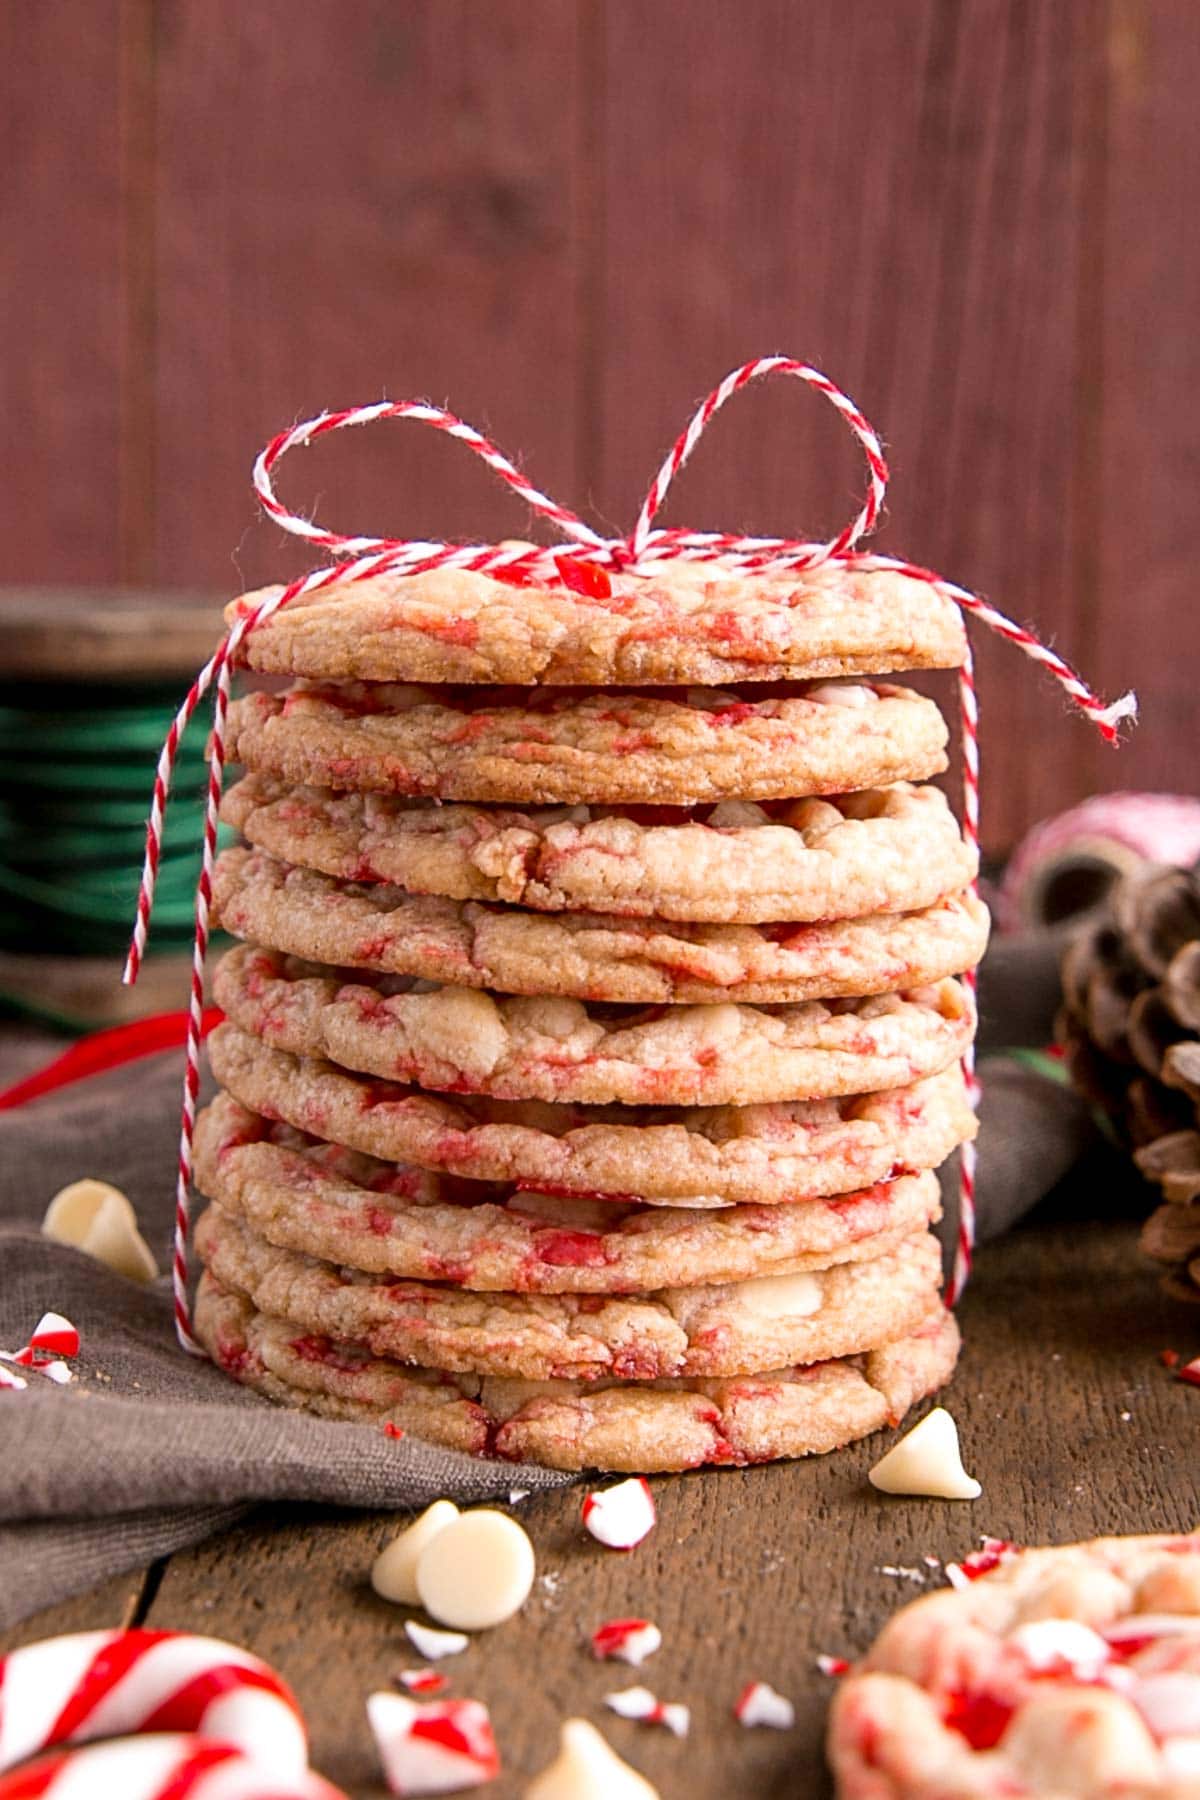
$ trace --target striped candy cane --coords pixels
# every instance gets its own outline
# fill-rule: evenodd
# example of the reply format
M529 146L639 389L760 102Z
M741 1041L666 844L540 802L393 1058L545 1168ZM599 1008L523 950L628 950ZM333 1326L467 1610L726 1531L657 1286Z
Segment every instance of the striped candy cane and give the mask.
M193 685L169 731L156 771L141 884L125 980L135 982L144 953L161 853L163 821L180 736L206 693L215 686L212 757L196 915L177 1188L174 1281L177 1330L184 1347L200 1355L189 1322L187 1272L192 1141L200 1070L201 1014L230 678L239 644L268 618L301 595L332 586L348 586L382 573L414 575L448 567L570 586L607 583L611 573L650 574L665 560L715 562L744 573L787 574L835 563L860 572L889 571L926 583L1045 668L1108 741L1115 743L1121 721L1137 716L1132 692L1108 705L1097 697L1062 657L980 597L914 564L861 552L856 546L875 527L885 500L888 472L879 436L855 404L820 371L791 357L769 356L749 361L731 372L701 403L658 470L629 536L607 540L532 484L487 438L454 414L423 402L381 402L322 414L278 435L256 459L253 484L265 512L284 529L340 559L299 579L239 617ZM814 542L662 528L655 524L672 484L720 408L752 381L777 373L793 378L824 396L843 418L865 454L868 490L856 516L828 542ZM342 535L288 510L275 493L272 474L285 453L331 432L388 419L426 424L466 444L526 505L571 541L569 550ZM960 679L964 767L964 837L978 848L978 709L969 651ZM956 1301L969 1274L974 1234L974 1149L967 1145L962 1152L960 1221L949 1298ZM964 1068L973 1099L977 1093L972 1057Z
M267 1664L247 1652L219 1640L176 1632L139 1629L86 1632L43 1640L16 1650L0 1661L0 1771L52 1747L145 1732L186 1732L232 1745L260 1760L280 1778L299 1776L308 1766L307 1738L299 1708L289 1689Z
M190 1735L173 1733L126 1738L48 1756L9 1775L0 1775L0 1800L346 1800L346 1795L307 1769L290 1776L241 1752L236 1746Z

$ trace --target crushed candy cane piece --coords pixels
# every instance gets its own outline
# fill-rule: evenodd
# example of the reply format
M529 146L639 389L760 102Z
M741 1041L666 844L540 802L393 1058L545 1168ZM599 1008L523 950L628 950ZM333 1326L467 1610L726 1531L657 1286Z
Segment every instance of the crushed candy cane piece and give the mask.
M448 1499L439 1499L434 1502L381 1550L373 1562L370 1574L371 1586L381 1598L398 1604L415 1605L421 1603L415 1577L418 1557L438 1533L460 1517L458 1507Z
M382 1433L385 1437L393 1441L402 1441L405 1436L405 1431L388 1419L381 1427Z
M983 1493L980 1483L968 1475L962 1465L957 1427L946 1408L936 1407L891 1448L869 1472L868 1480L879 1490L888 1494L974 1500Z
M1177 1367L1180 1361L1180 1353L1174 1349L1166 1348L1159 1352L1159 1359L1167 1369L1173 1369Z
M1200 1387L1200 1357L1196 1357L1176 1369L1176 1379L1181 1382Z
M619 1660L638 1668L661 1647L662 1637L659 1628L650 1621L636 1618L610 1620L601 1624L592 1635L591 1644L594 1657L601 1660Z
M34 1366L48 1359L75 1356L79 1353L80 1343L79 1334L74 1325L60 1314L49 1312L43 1315L26 1345L12 1359L21 1366Z
M617 1755L602 1735L588 1720L573 1718L564 1721L560 1729L560 1746L557 1756L534 1780L525 1791L524 1800L659 1800L658 1791L639 1773Z
M782 1730L792 1729L795 1722L795 1710L792 1703L768 1684L761 1681L752 1681L746 1684L734 1705L734 1714L740 1724L745 1728L764 1727Z
M155 1259L139 1230L134 1209L125 1194L107 1182L85 1177L60 1190L50 1202L41 1227L44 1236L82 1251L119 1274L143 1284L153 1281L158 1273Z
M599 1542L613 1549L632 1549L647 1536L656 1523L656 1508L650 1488L644 1478L634 1477L606 1489L589 1492L583 1500L582 1518L585 1528Z
M887 1577L906 1580L916 1583L921 1583L926 1579L923 1571L917 1567L904 1565L881 1565L878 1572Z
M428 1695L440 1692L448 1685L446 1676L432 1669L426 1668L400 1670L395 1678L408 1692L423 1695Z
M690 1727L690 1709L681 1703L661 1702L645 1687L633 1686L627 1689L605 1695L603 1703L622 1718L643 1723L663 1726L678 1738L686 1737Z
M826 1676L836 1678L845 1675L849 1670L851 1666L849 1659L822 1653L816 1657L816 1663L819 1671Z
M27 1381L13 1370L0 1365L0 1389L5 1389L17 1391L26 1389L28 1385Z
M508 1497L509 1503L515 1505L528 1498L531 1490L514 1488L509 1491Z
M449 1794L484 1785L500 1773L500 1761L487 1709L481 1702L469 1699L434 1700L420 1705L403 1695L378 1691L367 1698L367 1716L389 1787L394 1795L413 1796Z
M442 1630L424 1625L414 1620L407 1620L403 1628L409 1640L421 1656L431 1662L463 1652L469 1645L470 1639L462 1632Z
M451 1628L481 1630L495 1627L514 1616L526 1602L532 1588L536 1566L532 1543L521 1525L510 1516L495 1509L483 1508L457 1516L423 1546L416 1561L415 1582L421 1603L428 1614Z
M988 1573L1010 1558L1020 1554L1020 1549L1014 1542L990 1536L984 1536L981 1541L981 1548L964 1558L961 1565L947 1565L947 1572L951 1566L958 1567L968 1583Z
M58 1385L67 1385L74 1379L73 1374L67 1363L59 1359L55 1359L40 1366L40 1373Z

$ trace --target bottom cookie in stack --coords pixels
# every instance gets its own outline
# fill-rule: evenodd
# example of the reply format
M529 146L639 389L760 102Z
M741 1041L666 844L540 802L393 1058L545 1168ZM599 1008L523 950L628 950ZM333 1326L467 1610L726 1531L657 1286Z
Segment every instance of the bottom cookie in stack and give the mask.
M261 1118L223 1094L201 1119L197 1139L197 1184L215 1203L197 1225L197 1249L207 1269L197 1302L196 1330L221 1367L271 1398L334 1416L380 1422L474 1453L533 1459L556 1467L651 1471L796 1456L833 1449L895 1420L949 1376L957 1353L957 1330L939 1301L940 1250L927 1225L939 1214L933 1174L906 1175L836 1199L693 1208L542 1195L377 1160Z

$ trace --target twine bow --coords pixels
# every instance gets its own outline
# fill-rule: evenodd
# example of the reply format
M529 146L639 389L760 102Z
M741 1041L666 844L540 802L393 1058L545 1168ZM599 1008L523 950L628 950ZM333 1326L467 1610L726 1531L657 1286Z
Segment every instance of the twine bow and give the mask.
M664 561L711 562L742 573L789 574L837 563L859 572L890 571L925 583L1049 670L1075 704L1112 743L1122 720L1137 717L1133 693L1105 705L1057 653L977 595L904 560L862 553L856 545L875 528L883 506L889 472L877 433L851 400L817 369L791 358L769 356L748 362L730 373L699 406L656 473L633 529L626 538L605 539L571 511L537 489L493 443L453 413L423 402L380 403L321 414L278 435L255 459L253 481L261 506L283 529L339 559L298 579L238 617L193 683L169 730L156 768L136 918L123 980L135 983L144 957L160 860L165 810L181 736L203 697L214 689L209 776L195 922L176 1200L173 1276L176 1325L181 1344L197 1356L205 1354L192 1334L187 1289L187 1255L193 1139L200 1070L204 983L232 671L240 645L266 620L301 595L387 573L412 576L437 569L469 570L519 582L545 582L604 598L614 575L651 574ZM721 406L752 381L773 374L792 376L825 396L847 422L868 463L868 488L858 514L826 543L661 528L655 522L672 484ZM570 541L569 550L340 535L288 510L274 494L272 471L287 452L329 433L386 419L407 419L433 427L466 444L515 494ZM970 846L978 848L979 814L978 710L970 650L959 673L964 767L963 831ZM947 1299L956 1302L969 1275L975 1228L973 1145L961 1151L960 1205L954 1268ZM963 1061L971 1098L978 1097L972 1050ZM976 973L962 978L973 993Z

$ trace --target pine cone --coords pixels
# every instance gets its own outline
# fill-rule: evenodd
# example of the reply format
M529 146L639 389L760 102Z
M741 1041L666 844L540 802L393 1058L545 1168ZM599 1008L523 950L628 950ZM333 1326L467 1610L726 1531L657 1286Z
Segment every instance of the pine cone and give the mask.
M1200 871L1146 865L1120 881L1103 916L1084 926L1068 945L1062 964L1064 1002L1057 1029L1075 1086L1108 1116L1142 1174L1160 1188L1165 1203L1146 1221L1141 1242L1146 1253L1169 1267L1168 1290L1200 1302Z

